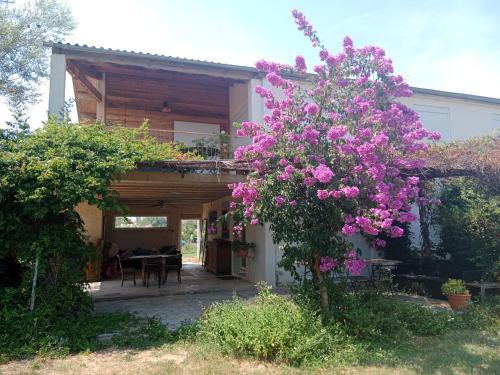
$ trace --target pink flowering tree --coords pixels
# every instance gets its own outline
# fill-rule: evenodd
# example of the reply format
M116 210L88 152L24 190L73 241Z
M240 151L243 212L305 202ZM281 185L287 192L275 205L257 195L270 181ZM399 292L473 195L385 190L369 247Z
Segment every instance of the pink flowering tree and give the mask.
M399 237L405 233L401 224L417 220L410 207L419 194L419 178L405 172L423 166L425 161L416 155L428 147L427 139L438 140L440 135L423 128L416 113L398 102L397 98L410 96L412 92L401 76L394 74L391 61L380 48L371 46L356 49L348 36L343 40L343 51L335 55L328 51L302 13L294 10L293 15L298 27L319 51L319 64L313 67L314 74L309 74L303 57L297 56L294 66L262 61L255 65L266 74L266 78L275 90L257 86L256 91L263 99L269 114L264 116L262 123L243 122L238 130L239 136L252 136L253 142L236 150L234 158L250 162L252 169L246 182L232 185L233 209L238 222L233 229L238 236L245 226L268 222L273 232L274 241L283 247L284 255L282 265L300 280L296 266L304 265L313 271L313 280L319 292L323 308L328 308L328 286L334 273L360 274L365 266L348 239L357 234L365 235L373 247L385 247L385 242L380 236ZM279 100L274 93L279 91L283 93Z

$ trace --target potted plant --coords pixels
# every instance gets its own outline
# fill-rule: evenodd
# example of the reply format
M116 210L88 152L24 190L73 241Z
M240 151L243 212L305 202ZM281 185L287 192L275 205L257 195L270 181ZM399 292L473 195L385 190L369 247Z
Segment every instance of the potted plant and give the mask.
M470 300L470 293L466 288L464 284L463 280L455 279L450 279L442 285L441 289L443 294L448 296L448 300L450 305L453 310L461 311L466 310L469 304Z
M231 246L232 250L236 253L242 258L246 258L248 255L249 249L251 249L255 248L255 244L253 243L249 243L243 240L233 240Z

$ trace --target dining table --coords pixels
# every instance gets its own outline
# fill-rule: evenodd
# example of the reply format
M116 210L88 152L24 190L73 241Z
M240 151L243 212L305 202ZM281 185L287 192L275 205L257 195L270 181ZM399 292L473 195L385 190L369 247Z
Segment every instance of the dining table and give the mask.
M380 269L384 268L389 269L392 271L396 266L402 263L402 261L398 260L387 259L379 258L371 258L373 259L369 259L365 260L365 264L369 266L370 266L371 272L369 270L369 276L372 281L374 279L374 275L376 270L380 271ZM380 277L380 273L379 271L379 275Z
M144 287L146 284L146 275L145 271L146 265L146 261L149 259L160 259L161 268L160 277L160 281L162 286L166 281L166 259L172 257L176 257L180 255L176 254L150 254L148 255L135 255L127 258L133 260L141 260L142 265L141 269L142 275L142 283Z

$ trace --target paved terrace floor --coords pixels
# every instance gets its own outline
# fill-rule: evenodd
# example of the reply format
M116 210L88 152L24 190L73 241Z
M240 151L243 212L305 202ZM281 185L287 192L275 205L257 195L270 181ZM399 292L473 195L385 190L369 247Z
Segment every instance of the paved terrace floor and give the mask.
M171 272L166 284L159 288L156 283L151 283L149 288L142 286L139 279L136 287L131 280L126 279L123 287L121 287L121 280L113 280L91 283L88 290L94 302L95 311L99 313L110 312L130 313L142 318L156 317L164 324L173 329L179 327L182 323L196 319L201 315L203 309L215 302L231 299L235 294L244 299L252 299L256 294L258 289L252 284L242 280L221 280L211 273L206 272L200 264L184 264L181 272L182 284L177 283L176 272ZM411 303L417 303L432 308L449 309L448 302L420 296L403 294L396 294L397 297ZM279 286L275 291L281 294L288 294L288 288Z
M257 291L254 285L242 280L224 280L217 278L214 274L206 272L200 264L184 264L181 273L182 283L178 284L176 272L169 272L166 284L158 289L157 283L151 280L149 288L142 286L138 275L137 286L133 285L131 278L126 279L123 287L121 287L121 280L110 280L91 283L88 290L94 302L95 312L128 312L140 317L157 317L165 324L171 328L176 328L184 321L188 321L198 318L201 314L203 308L215 302L230 299L235 294L245 299L254 297Z

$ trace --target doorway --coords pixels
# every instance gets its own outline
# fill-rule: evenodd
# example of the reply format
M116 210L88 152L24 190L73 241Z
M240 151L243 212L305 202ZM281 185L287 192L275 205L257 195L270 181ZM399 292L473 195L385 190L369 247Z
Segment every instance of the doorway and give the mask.
M196 219L182 219L181 222L181 250L183 261L183 263L194 264L201 264L200 258L201 236L200 220Z

